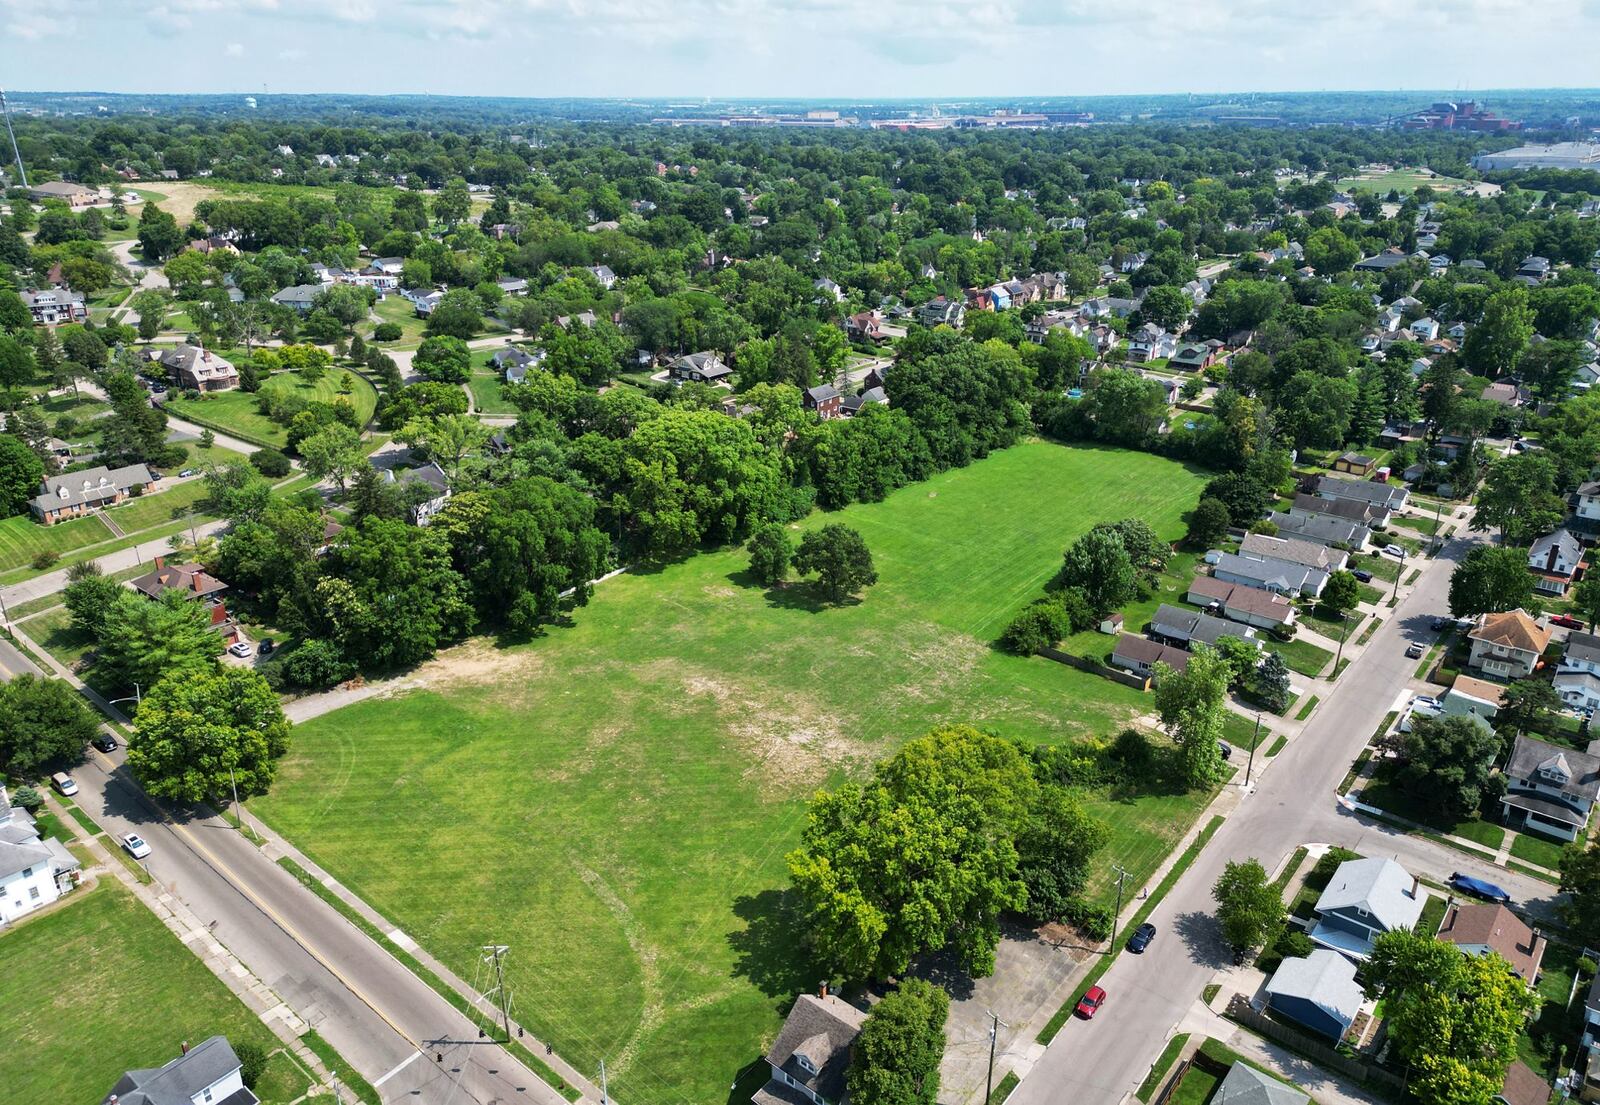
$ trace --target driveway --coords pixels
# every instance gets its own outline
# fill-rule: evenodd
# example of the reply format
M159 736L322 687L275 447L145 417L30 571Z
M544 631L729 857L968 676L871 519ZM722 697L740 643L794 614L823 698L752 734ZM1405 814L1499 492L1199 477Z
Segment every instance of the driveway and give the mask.
M1010 1098L1011 1105L1114 1105L1144 1078L1173 1026L1184 1017L1210 977L1231 959L1216 927L1210 890L1226 862L1255 858L1274 871L1294 848L1304 843L1332 843L1370 855L1392 856L1414 873L1440 879L1457 870L1493 879L1536 915L1548 915L1557 893L1549 885L1342 810L1335 801L1337 785L1392 703L1414 686L1415 662L1403 656L1410 641L1431 640L1430 619L1446 612L1449 571L1480 537L1450 539L1439 557L1427 564L1414 590L1394 610L1326 696L1308 724L1258 776L1257 787L1223 826L1151 918L1163 935L1144 956L1121 956L1101 981L1111 998L1093 1022L1070 1021Z

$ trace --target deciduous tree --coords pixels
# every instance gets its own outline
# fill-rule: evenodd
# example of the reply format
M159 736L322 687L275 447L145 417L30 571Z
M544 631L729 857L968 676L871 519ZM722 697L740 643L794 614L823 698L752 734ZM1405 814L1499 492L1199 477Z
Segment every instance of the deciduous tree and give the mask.
M25 777L33 776L48 765L67 765L77 761L100 727L97 717L74 688L64 680L39 678L29 674L22 674L0 685L0 771Z
M783 581L787 575L794 557L794 546L783 527L776 523L768 523L755 528L747 545L750 556L750 570L753 577L763 586L772 587Z
M850 1101L856 1105L935 1105L939 1087L939 1068L945 1049L945 1027L950 999L943 989L922 979L909 978L874 1005L854 1043L846 1078Z
M840 523L830 523L818 529L805 533L793 559L795 570L802 575L817 574L819 585L832 602L838 603L877 582L877 575L870 552L859 532Z
M1525 552L1515 548L1481 545L1472 547L1452 572L1449 585L1449 602L1451 613L1458 618L1489 612L1501 612L1530 606L1533 596L1532 577L1527 570Z
M141 785L153 795L192 804L236 791L241 799L267 793L273 780L277 761L288 751L290 725L273 690L259 673L247 668L223 666L202 674L189 673L169 675L144 694L127 751L128 763Z
M1285 922L1286 910L1279 888L1274 885L1260 862L1253 858L1242 862L1229 861L1214 885L1212 895L1217 904L1217 915L1225 938L1232 947L1247 949L1262 946Z

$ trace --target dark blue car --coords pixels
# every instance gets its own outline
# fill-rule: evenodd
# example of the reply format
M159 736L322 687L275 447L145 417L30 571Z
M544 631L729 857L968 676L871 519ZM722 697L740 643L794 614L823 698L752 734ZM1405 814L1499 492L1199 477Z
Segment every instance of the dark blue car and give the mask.
M1504 889L1493 883L1457 872L1451 875L1447 883L1450 887L1463 893L1489 901L1508 905L1512 897Z
M1141 953L1146 950L1156 934L1156 927L1151 923L1147 922L1138 926L1130 936L1126 945L1127 950L1134 953Z

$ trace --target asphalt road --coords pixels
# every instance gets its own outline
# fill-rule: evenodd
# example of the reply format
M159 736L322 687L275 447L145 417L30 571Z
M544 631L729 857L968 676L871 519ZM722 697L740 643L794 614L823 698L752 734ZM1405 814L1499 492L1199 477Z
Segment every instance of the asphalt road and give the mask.
M1257 777L1256 786L1151 916L1159 935L1144 955L1122 954L1101 981L1109 1000L1092 1021L1071 1020L1009 1099L1010 1105L1113 1105L1138 1086L1157 1057L1166 1038L1216 972L1232 962L1215 921L1210 890L1227 862L1256 858L1271 872L1302 843L1334 843L1369 855L1394 857L1412 873L1442 879L1457 870L1488 878L1506 888L1521 907L1548 914L1555 894L1549 885L1343 810L1335 803L1336 789L1359 751L1412 680L1418 662L1403 655L1410 642L1432 643L1431 618L1448 612L1447 593L1450 570L1473 542L1456 538L1427 567L1413 592L1386 619L1363 653L1345 671L1303 732Z

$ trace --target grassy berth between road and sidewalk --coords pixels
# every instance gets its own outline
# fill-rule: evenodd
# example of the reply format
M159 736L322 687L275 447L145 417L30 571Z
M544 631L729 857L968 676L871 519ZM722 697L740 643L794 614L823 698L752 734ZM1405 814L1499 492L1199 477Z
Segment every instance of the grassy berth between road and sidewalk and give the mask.
M382 1100L377 1091L370 1083L346 1063L333 1047L313 1029L309 1029L300 1039L307 1048L320 1059L333 1077L337 1078L340 1086L349 1091L364 1105L382 1105Z
M1118 933L1119 938L1143 923L1192 864L1224 821L1224 816L1214 815L1189 846L1179 857L1126 926L1120 927ZM1105 974L1122 948L1120 941L1102 955L1071 996L1057 1011L1037 1035L1037 1042L1048 1045L1065 1025L1083 994Z
M1020 1082L1018 1075L1013 1071L1008 1071L994 1089L989 1098L988 1105L1002 1105Z
M1302 722L1308 718L1319 702L1319 698L1315 695L1311 695L1305 701L1295 715L1295 719Z
M1206 474L1148 453L1030 441L891 493L885 500L817 513L789 527L792 537L831 521L859 530L880 578L858 601L822 605L809 583L762 589L749 578L746 552L721 548L610 578L571 619L529 642L501 647L479 638L445 651L419 671L412 690L358 702L299 725L271 793L251 802L253 812L461 977L471 979L485 928L517 949L506 969L512 990L542 995L521 1012L527 1029L581 1071L605 1058L618 1098L723 1100L733 1074L778 1031L784 1004L816 984L783 857L798 844L811 795L863 776L907 741L939 725L973 724L1033 745L1107 741L1151 712L1150 696L1085 670L996 648L1002 630L1060 571L1063 549L1099 522L1143 516L1165 541L1179 538ZM1140 778L1079 787L1081 803L1111 831L1087 894L1097 906L1115 902L1115 863L1144 885L1189 833L1212 797ZM417 880L414 809L429 809L430 879ZM492 866L481 861L485 840L503 843Z
M1149 1102L1154 1094L1159 1090L1171 1068L1190 1037L1190 1033L1178 1033L1169 1040L1145 1079L1136 1092L1137 1099L1142 1102Z
M333 908L458 1010L476 1023L482 1021L482 1012L457 991L413 956L395 944L358 912L293 859L285 856L276 861L299 882ZM577 1101L582 1095L552 1068L523 1045L514 1040L503 1045L511 1051L539 1077L569 1101ZM378 1105L375 1093L373 1105Z

